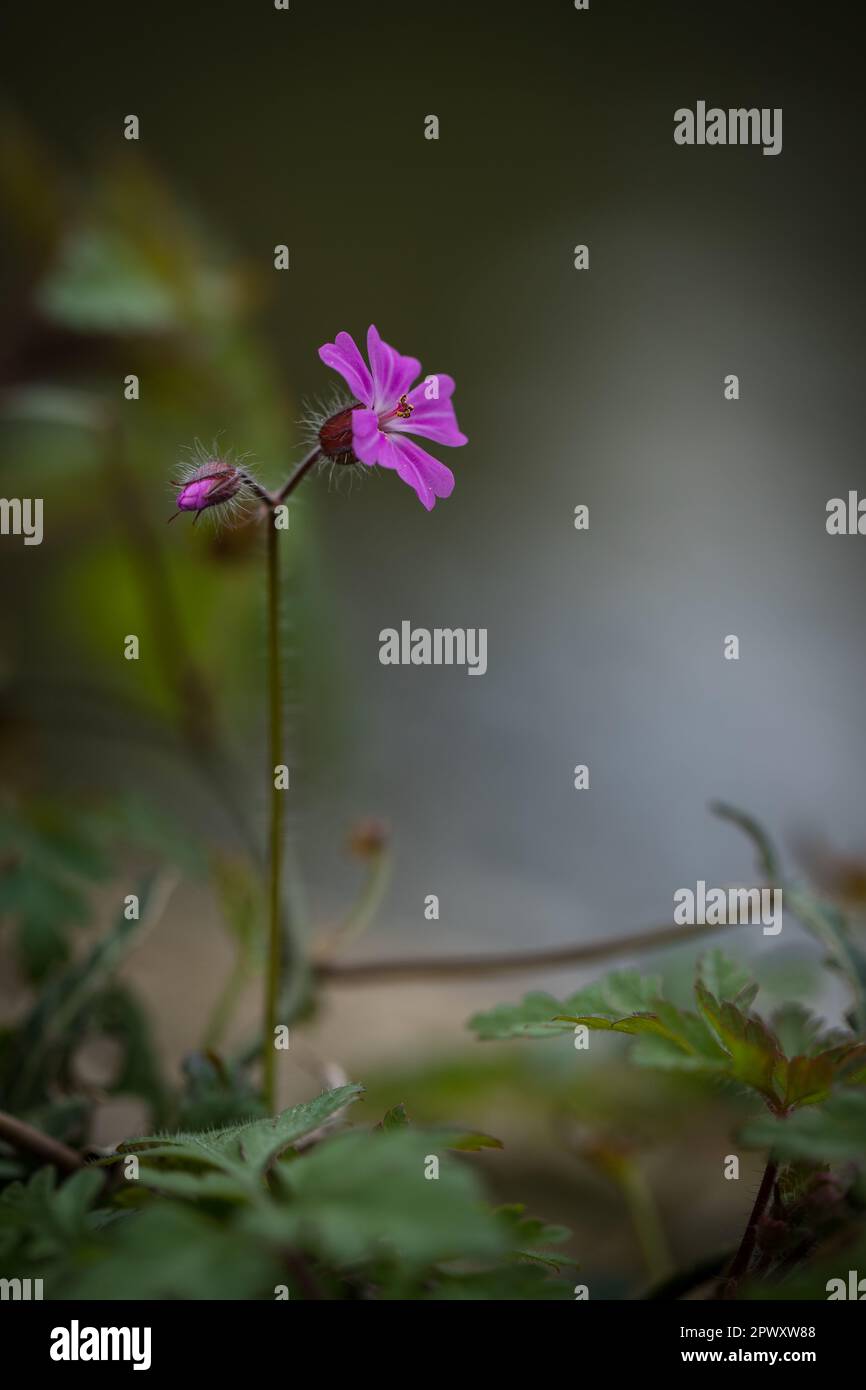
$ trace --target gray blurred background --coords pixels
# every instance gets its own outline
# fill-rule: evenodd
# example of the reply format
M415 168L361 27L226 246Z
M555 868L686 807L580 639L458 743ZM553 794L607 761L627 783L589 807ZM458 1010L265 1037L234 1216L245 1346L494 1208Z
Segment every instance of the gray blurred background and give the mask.
M318 607L296 650L300 669L322 668L317 696L299 699L294 741L294 828L317 916L336 914L354 873L342 851L347 825L372 812L391 824L396 878L379 927L359 951L492 948L593 938L668 919L677 886L752 878L751 849L706 810L713 797L737 802L787 837L823 837L842 854L864 850L863 593L866 541L826 536L825 503L862 477L863 120L853 10L844 6L594 2L586 14L566 0L524 3L359 4L294 0L288 13L241 1L219 4L12 8L6 22L6 110L14 137L42 151L42 173L28 185L31 212L130 159L161 181L254 284L250 313L285 420L286 458L269 455L270 434L202 396L177 412L157 454L135 465L156 525L168 514L166 480L179 446L221 430L275 481L294 455L301 401L332 386L315 350L344 328L361 340L369 323L428 370L453 373L466 449L437 451L457 474L455 494L429 515L392 475L341 488L313 481L302 505ZM9 437L4 490L43 488L47 541L38 552L3 549L4 667L11 690L36 675L59 695L23 761L17 736L8 748L10 782L42 789L150 778L152 798L223 839L230 831L173 769L57 716L69 674L90 672L87 608L64 588L69 551L98 539L103 518L67 498L63 461L46 473ZM221 673L233 746L257 770L264 739L257 581L250 579L236 628L209 617L201 665ZM378 631L405 618L420 626L487 626L490 668L482 680L458 670L380 667ZM681 149L673 144L673 110L697 102L784 108L784 150L774 159L753 148ZM7 374L14 383L28 296L52 260L19 216L4 272ZM183 521L159 535L181 593L186 551L203 543ZM111 380L143 360L120 343ZM127 112L142 120L138 146L120 138ZM290 273L271 270L277 242L290 245ZM572 790L574 764L590 765L591 790ZM574 244L589 244L590 272L573 270ZM424 921L425 894L441 896L441 921ZM721 659L727 633L740 636L740 662ZM590 505L590 532L572 529L576 504ZM741 400L723 400L723 377L739 374ZM428 113L441 121L438 143L422 138ZM120 601L114 631L130 630Z

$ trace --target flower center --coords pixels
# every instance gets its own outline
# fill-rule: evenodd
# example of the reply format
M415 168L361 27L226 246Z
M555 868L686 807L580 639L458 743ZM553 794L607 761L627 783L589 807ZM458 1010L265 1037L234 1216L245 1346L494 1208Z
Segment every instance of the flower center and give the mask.
M399 398L398 403L394 410L388 415L383 417L382 422L388 419L394 418L409 419L413 413L414 407L408 402L406 393Z

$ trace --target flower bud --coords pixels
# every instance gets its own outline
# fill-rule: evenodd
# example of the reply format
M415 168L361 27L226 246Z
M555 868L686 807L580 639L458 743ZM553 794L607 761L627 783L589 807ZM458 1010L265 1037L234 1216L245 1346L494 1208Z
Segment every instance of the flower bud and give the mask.
M234 465L219 459L210 459L196 466L189 477L180 485L176 501L178 510L199 512L208 508L231 501L244 487L245 480L243 475Z
M319 430L318 440L323 453L326 457L339 464L352 464L357 462L353 448L352 416L355 405L343 409L326 420Z
M382 822L374 818L368 818L357 823L353 828L349 838L349 850L360 859L373 859L382 854L387 847L389 839L388 829Z

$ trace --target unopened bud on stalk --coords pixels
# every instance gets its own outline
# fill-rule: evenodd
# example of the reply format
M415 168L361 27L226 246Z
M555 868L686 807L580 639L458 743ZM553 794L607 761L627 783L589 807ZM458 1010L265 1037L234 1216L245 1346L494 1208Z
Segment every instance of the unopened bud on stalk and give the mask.
M352 829L349 839L349 849L357 857L361 859L370 859L379 856L387 847L389 836L387 827L380 821L372 817L358 822Z
M239 471L231 465L217 460L212 460L198 467L190 480L181 485L177 498L178 511L199 511L229 501L237 495L243 486L243 478Z
M333 462L340 464L353 464L357 462L353 447L352 416L356 406L351 406L341 410L326 420L319 430L318 439L323 454Z
M215 449L208 453L197 441L190 461L185 466L181 478L173 484L177 491L175 516L183 512L194 512L197 520L202 512L220 508L235 515L242 511L244 503L261 494L255 481L245 469L240 467L230 457L218 455Z

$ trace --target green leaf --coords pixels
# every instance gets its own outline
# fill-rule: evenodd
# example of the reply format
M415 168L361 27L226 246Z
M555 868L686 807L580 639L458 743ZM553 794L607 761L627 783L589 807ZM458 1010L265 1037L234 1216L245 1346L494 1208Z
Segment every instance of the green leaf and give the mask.
M268 1112L246 1068L228 1061L211 1050L205 1053L196 1051L183 1058L184 1093L178 1098L176 1115L178 1131L187 1133L219 1129L267 1116Z
M845 1089L838 1091L819 1108L804 1109L780 1120L766 1115L749 1123L740 1136L745 1143L759 1147L766 1147L791 1160L803 1159L821 1163L856 1161L861 1162L866 1151L866 1091Z
M342 1265L379 1257L415 1267L453 1258L491 1257L507 1251L507 1232L498 1218L484 1206L477 1177L464 1160L440 1151L434 1136L421 1134L407 1127L388 1131L346 1132L320 1145L296 1161L279 1165L279 1179L286 1201L247 1213L246 1227L280 1244L296 1243ZM439 1159L439 1176L435 1179L427 1176L433 1156Z
M703 958L694 987L700 1014L684 1011L660 997L658 979L643 979L630 972L612 975L558 1005L549 995L528 995L519 1005L502 1005L469 1021L481 1038L540 1036L577 1027L624 1034L635 1039L631 1058L638 1064L724 1077L757 1092L778 1112L825 1100L834 1083L866 1081L866 1047L854 1035L824 1030L804 1011L791 1006L777 1015L789 1039L810 1049L787 1057L777 1036L759 1016L748 1011L758 988L743 969L716 950ZM633 1005L633 1012L620 1016L615 1007L620 1002ZM708 987L708 981L715 983L718 995Z
M700 1011L730 1058L728 1070L733 1079L753 1088L775 1105L780 1099L775 1080L776 1067L782 1055L778 1041L762 1020L753 1015L746 1015L734 1004L729 1001L718 1002L699 979L694 987Z
M782 1104L785 1110L800 1106L817 1104L829 1096L833 1084L835 1069L831 1055L813 1057L797 1056L791 1059L781 1058L776 1073L777 1083L781 1092Z
M705 954L700 960L698 974L701 981L708 991L719 1000L736 1002L740 1008L749 1008L758 991L758 986L747 969L737 962L728 957L719 949L713 949Z
M53 1263L66 1257L75 1246L88 1241L93 1230L92 1207L104 1183L104 1173L94 1167L83 1168L58 1186L53 1168L44 1167L38 1170L27 1183L14 1182L0 1194L0 1253L9 1258L14 1249L20 1259L40 1259Z
M517 1203L504 1205L496 1209L496 1214L509 1230L509 1239L515 1249L522 1253L532 1250L536 1251L563 1242L569 1238L571 1232L565 1227L551 1225L537 1218L526 1216L524 1204Z
M703 1018L691 1012L679 1009L663 1000L657 1000L655 1007L661 1027L654 1035L646 1033L638 1039L632 1053L633 1060L641 1065L660 1066L664 1068L698 1072L722 1072L727 1064L727 1056L710 1031Z
M772 1028L787 1056L809 1056L848 1040L840 1030L829 1030L814 1013L798 1002L788 1002L773 1013L771 1020Z
M275 1284L287 1282L282 1264L270 1249L235 1226L223 1223L189 1205L162 1199L143 1210L123 1216L108 1228L98 1248L51 1291L51 1297L78 1300L105 1300L121 1298L131 1300L228 1300L273 1299Z
M457 1128L436 1127L434 1130L428 1127L423 1132L442 1145L455 1151L476 1152L487 1148L500 1149L504 1147L499 1139L481 1132L467 1131ZM404 1103L400 1103L387 1111L383 1119L375 1128L376 1132L397 1130L409 1128L409 1120Z
M405 1104L401 1102L387 1111L379 1125L375 1128L386 1131L408 1127L409 1121L406 1109Z
M436 1129L426 1131L451 1150L469 1152L475 1152L485 1149L503 1149L504 1145L500 1139L481 1132L465 1132L459 1129L449 1130L443 1130Z
M566 1005L549 994L535 992L525 995L521 1003L499 1005L486 1012L473 1015L470 1019L468 1026L475 1031L481 1040L504 1039L518 1037L542 1038L568 1031L555 1021Z
M548 994L531 992L517 1005L500 1005L485 1013L476 1014L469 1021L469 1025L482 1040L522 1037L545 1037L574 1030L570 1015L592 1015L601 1019L615 1020L628 1013L642 1010L655 1001L661 990L661 977L642 977L637 971L622 971L613 973L560 1002Z
M310 1101L295 1106L272 1118L254 1120L246 1123L208 1132L143 1136L120 1145L117 1158L133 1152L145 1160L170 1159L175 1163L216 1169L241 1183L247 1193L257 1192L261 1187L265 1172L276 1158L289 1147L319 1128L362 1094L363 1086L351 1084L324 1093Z
M140 1163L137 1179L130 1179L129 1186L133 1191L137 1182L149 1189L171 1196L196 1201L222 1201L236 1203L248 1201L250 1194L247 1184L227 1174L209 1169L202 1171L190 1171L179 1168L163 1167Z

